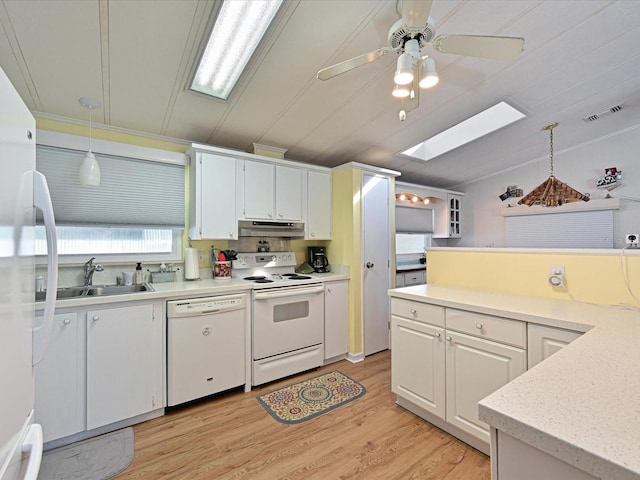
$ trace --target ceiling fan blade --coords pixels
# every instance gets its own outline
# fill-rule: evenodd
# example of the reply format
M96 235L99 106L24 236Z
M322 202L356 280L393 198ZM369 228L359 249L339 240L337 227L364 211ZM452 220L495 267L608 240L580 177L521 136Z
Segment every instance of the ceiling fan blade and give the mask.
M408 30L413 30L420 31L427 23L432 4L432 0L402 0L402 10L401 15L404 23Z
M440 35L432 41L433 47L439 52L466 56L481 57L499 60L508 61L514 60L523 50L524 44L524 38L516 37L484 36L464 35Z
M388 47L383 47L381 48L364 54L336 64L320 70L317 74L317 78L324 81L349 71L370 62L374 61L392 51L392 49Z

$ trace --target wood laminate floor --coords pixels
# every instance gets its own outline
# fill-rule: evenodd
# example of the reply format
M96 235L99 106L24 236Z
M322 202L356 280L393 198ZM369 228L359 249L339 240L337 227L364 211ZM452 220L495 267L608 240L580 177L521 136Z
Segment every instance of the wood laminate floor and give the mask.
M407 480L412 479L463 480L490 480L490 464L487 456L433 426L395 404L395 397L390 390L390 352L386 351L371 356L356 365L344 360L301 375L273 383L248 393L233 391L214 398L171 410L167 415L135 426L135 455L131 465L114 480L151 479L183 479L198 480L257 479L261 480L294 479L328 480L337 479L362 479ZM363 384L368 391L363 397L309 421L293 425L282 424L273 419L257 401L256 396L295 382L337 369Z

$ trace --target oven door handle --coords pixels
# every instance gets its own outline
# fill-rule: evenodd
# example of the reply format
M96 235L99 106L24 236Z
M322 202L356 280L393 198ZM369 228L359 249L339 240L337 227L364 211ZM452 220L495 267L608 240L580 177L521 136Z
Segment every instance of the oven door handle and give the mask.
M316 286L314 287L288 288L284 288L276 291L264 292L256 292L253 297L257 300L273 299L274 298L290 297L324 292L324 286Z

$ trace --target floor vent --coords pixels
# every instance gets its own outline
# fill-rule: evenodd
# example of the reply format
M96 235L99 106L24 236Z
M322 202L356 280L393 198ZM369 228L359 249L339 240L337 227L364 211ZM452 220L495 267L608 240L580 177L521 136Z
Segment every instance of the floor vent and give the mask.
M621 103L601 112L591 115L582 118L587 123L593 122L600 119L604 117L618 112L626 108L626 105L623 103Z

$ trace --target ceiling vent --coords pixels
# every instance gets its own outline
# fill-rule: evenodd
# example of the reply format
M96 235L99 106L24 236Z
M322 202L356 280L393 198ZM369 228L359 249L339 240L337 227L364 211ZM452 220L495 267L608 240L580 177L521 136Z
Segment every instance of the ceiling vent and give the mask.
M590 123L612 114L616 113L628 107L623 103L616 105L605 110L601 112L584 117L582 118L586 123Z

